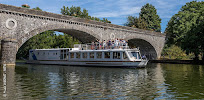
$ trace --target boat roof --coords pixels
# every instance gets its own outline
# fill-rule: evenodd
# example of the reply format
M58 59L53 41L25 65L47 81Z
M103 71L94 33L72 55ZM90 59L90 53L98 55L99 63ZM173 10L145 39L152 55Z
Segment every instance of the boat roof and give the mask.
M97 52L110 51L139 51L139 49L138 48L130 49L104 49L94 50L96 49L92 50L81 50L77 48L53 48L51 49L33 49L30 51L51 51L64 50L68 50L69 49L71 53L72 52L89 52L90 51L91 52L96 51Z

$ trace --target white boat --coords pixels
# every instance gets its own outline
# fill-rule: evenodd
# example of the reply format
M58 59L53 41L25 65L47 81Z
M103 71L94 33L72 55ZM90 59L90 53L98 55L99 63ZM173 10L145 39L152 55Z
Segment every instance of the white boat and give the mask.
M122 46L115 48L109 47L109 49L103 49L99 47L98 47L93 50L93 47L89 46L91 45L83 44L78 44L73 46L75 47L73 48L66 48L46 49L35 49L29 50L29 60L26 62L28 63L43 64L52 64L65 65L88 66L95 66L114 67L144 67L147 65L148 61L147 59L143 59L141 56L139 49L135 48L130 50L128 46Z

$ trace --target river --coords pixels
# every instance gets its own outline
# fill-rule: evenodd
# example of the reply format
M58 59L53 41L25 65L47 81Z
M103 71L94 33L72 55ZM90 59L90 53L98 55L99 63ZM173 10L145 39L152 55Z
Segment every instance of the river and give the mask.
M122 100L126 99L130 100L143 99L204 99L204 65L170 64L149 64L144 68L104 68L86 67L66 66L44 65L32 65L20 63L17 63L15 69L12 67L4 67L6 66L0 68L0 99L10 99L8 100L22 99L26 100L31 99L92 99L118 99Z

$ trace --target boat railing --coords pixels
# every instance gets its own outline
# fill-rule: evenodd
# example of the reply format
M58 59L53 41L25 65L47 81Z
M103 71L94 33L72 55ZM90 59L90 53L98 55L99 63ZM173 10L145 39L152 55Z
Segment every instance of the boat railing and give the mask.
M93 43L95 44L91 43L86 43L88 44L74 44L74 48L79 48L79 50L98 50L113 49L129 49L129 47L127 43L125 45L121 45L117 46L113 45L108 46L104 46L98 43Z

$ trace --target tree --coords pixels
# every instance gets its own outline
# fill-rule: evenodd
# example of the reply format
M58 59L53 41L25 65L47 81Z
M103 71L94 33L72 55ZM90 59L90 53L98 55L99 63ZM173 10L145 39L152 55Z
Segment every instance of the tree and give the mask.
M139 17L145 21L147 25L147 27L145 27L149 30L152 30L157 32L161 32L161 27L160 22L161 24L161 20L159 16L158 14L157 16L157 11L154 6L148 3L141 8L141 12L139 13Z
M77 7L73 6L69 8L70 7L65 7L64 5L61 9L61 14L66 15L78 17L92 20L99 21L107 23L111 23L111 21L107 20L109 19L103 18L101 21L99 18L90 16L88 13L88 10L84 9L83 10L82 12L80 7Z
M203 53L203 39L204 35L203 30L204 6L204 2L201 2L194 1L190 2L185 4L187 5L182 6L181 10L177 13L179 14L175 14L168 23L167 27L165 31L166 35L167 45L169 46L174 44L181 47L189 53L192 52L195 54L195 59L198 59L198 55L201 53Z
M110 23L112 22L110 21L106 18L103 18L103 20L101 20L101 22Z
M137 26L135 21L137 17L129 16L127 18L127 23L126 21L125 26L134 27L132 26Z
M31 7L27 4L24 4L20 7L26 8L30 8Z
M128 16L127 21L127 23L125 23L125 26L133 27L142 29L151 30L158 32L162 31L161 30L161 25L160 27L161 20L157 14L157 13L156 9L152 5L148 3L149 4L144 5L141 9L141 11L139 15L139 19L138 17Z
M38 10L42 11L43 10L38 7L32 9L37 10Z

